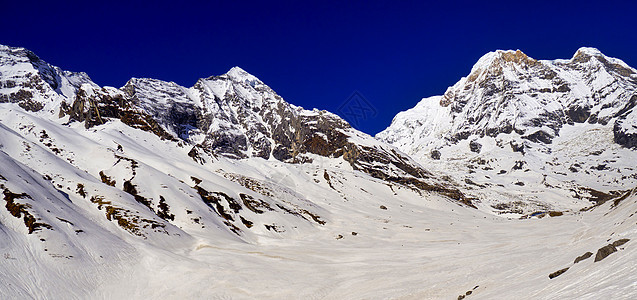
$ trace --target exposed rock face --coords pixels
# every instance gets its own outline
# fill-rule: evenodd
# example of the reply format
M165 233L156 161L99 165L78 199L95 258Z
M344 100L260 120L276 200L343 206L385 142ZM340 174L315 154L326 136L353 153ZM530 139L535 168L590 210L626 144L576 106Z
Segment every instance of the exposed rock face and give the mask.
M617 252L617 250L615 246L611 244L609 244L599 249L595 257L594 263L602 260L607 257L611 254L615 252Z
M109 87L98 89L86 84L80 87L71 106L64 104L60 108L61 115L68 114L72 120L84 122L86 128L90 128L94 126L103 124L112 119L119 119L126 125L146 131L152 132L163 139L168 139L175 140L175 138L167 132L148 114L134 107L129 98L119 90Z
M589 258L593 255L592 252L586 252L586 253L578 257L574 260L574 264L578 263Z
M226 74L199 80L192 88L187 89L171 83L148 79L132 79L122 90L126 102L148 115L175 137L196 144L198 149L217 155L240 159L250 157L270 158L290 163L306 163L312 161L312 155L344 159L356 170L360 170L374 177L426 190L442 192L470 204L470 200L457 190L446 186L453 185L446 181L440 182L407 156L354 129L340 117L326 111L309 111L286 102L260 80L235 66Z
M471 141L469 145L472 152L480 153L482 146L481 144L476 141Z
M549 275L549 279L552 279L561 275L567 271L568 271L569 268L568 267L557 271L550 274Z
M620 239L599 249L595 257L594 263L600 261L604 259L613 253L617 252L619 250L616 248L622 246L627 243L627 242L631 240L629 239L623 238L625 239Z
M432 150L430 155L432 159L437 160L439 160L441 156L441 155L440 151L436 150Z
M144 112L175 137L200 145L202 149L232 158L260 157L266 159L273 158L287 162L303 162L309 159L302 154L309 153L337 157L341 155L348 136L345 132L352 129L347 123L335 115L324 111L308 111L289 104L257 78L238 68L233 68L227 74L201 79L191 88L185 88L173 83L150 79L131 79L122 89L120 95L138 111Z
M628 102L620 111L616 113L617 118L614 123L613 130L615 142L629 148L637 149L637 109L634 108L637 106L637 95L633 95Z

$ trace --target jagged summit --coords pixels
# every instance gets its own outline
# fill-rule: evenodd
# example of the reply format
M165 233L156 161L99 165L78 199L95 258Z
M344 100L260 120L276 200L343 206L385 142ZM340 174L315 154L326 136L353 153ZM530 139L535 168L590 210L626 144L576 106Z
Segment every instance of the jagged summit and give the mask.
M474 73L479 70L484 70L490 67L500 67L509 63L520 66L531 66L539 64L552 64L560 62L566 64L576 62L580 62L588 61L588 58L592 57L596 58L603 63L609 62L620 65L626 68L633 69L621 60L616 58L609 57L602 53L599 49L591 47L580 47L574 54L571 59L540 60L532 58L520 50L497 50L489 52L482 56L474 65L470 73Z
M235 66L230 69L225 75L236 80L241 81L247 80L252 81L257 81L261 82L258 78L249 73L243 69L237 66Z
M205 78L198 79L198 83L204 81L213 81L222 79L229 80L233 81L233 82L246 84L254 88L268 88L260 79L241 68L237 66L233 67L227 72L221 75L215 75Z

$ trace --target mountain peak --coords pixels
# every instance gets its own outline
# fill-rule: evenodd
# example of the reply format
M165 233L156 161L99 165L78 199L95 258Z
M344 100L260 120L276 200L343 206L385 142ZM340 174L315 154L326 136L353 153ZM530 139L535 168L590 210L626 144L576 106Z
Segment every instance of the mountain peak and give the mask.
M441 139L431 138L431 147L427 148L423 141L432 137L445 137L451 144L468 139L473 135L477 137L489 136L494 138L501 133L509 134L514 132L529 141L540 141L546 145L559 135L562 128L579 123L606 125L611 124L620 124L608 130L620 146L634 147L637 143L635 128L624 124L634 124L628 116L635 106L635 92L637 88L637 71L618 59L605 56L596 48L584 47L579 49L571 60L536 60L519 51L505 51L499 50L487 53L474 66L470 74L447 89L438 102L441 106L426 110L424 106L417 106L417 113L401 114L402 118L392 122L391 132L399 132L407 127L424 133L414 139L410 133L398 138L386 138L388 134L378 134L381 138L402 147L402 151L424 155L425 151L442 145ZM426 120L440 120L440 115L447 126L438 128L434 123L427 128L421 129ZM434 129L439 131L430 134Z
M605 57L605 56L601 51L596 48L590 47L582 47L578 49L574 55L574 58L580 56L580 55L595 56L600 56Z
M474 73L475 71L487 69L493 66L500 66L504 63L512 63L516 64L525 65L533 64L538 61L532 58L531 58L524 53L519 49L517 50L497 50L489 52L481 57L476 63L473 67L471 73Z
M238 66L235 66L231 68L227 73L227 74L236 73L244 73L248 74L247 73L245 70Z
M237 66L235 66L230 69L225 75L230 78L240 82L261 82L257 77L249 73L241 68Z

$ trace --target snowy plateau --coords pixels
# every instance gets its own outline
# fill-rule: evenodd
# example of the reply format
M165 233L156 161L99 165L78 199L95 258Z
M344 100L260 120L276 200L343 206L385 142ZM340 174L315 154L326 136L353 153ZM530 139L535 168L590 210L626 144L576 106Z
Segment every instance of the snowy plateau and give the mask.
M86 73L68 72L47 63L26 48L0 47L0 299L513 299L635 299L637 290L637 71L618 59L607 57L595 48L580 48L571 59L536 60L519 51L494 51L481 58L468 75L441 95L425 98L412 109L397 114L390 127L373 137L356 130L335 114L319 110L307 110L286 102L262 81L236 66L223 75L199 79L192 88L149 78L132 78L121 88L97 86Z

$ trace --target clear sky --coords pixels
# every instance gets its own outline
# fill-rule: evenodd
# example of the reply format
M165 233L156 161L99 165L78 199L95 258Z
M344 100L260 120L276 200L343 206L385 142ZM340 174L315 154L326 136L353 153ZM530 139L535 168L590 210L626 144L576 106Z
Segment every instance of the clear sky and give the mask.
M255 1L172 1L168 2L58 1L0 0L0 44L27 47L48 62L67 70L87 72L97 84L121 87L130 77L152 77L191 87L198 78L222 74L237 65L258 77L291 103L310 109L315 107L344 115L354 102L348 100L355 91L365 99L363 105L369 109L367 117L356 120L356 127L373 135L388 126L396 113L412 107L423 97L442 94L446 89L468 73L472 66L483 54L496 49L519 49L536 59L570 58L580 46L598 47L604 54L622 59L633 67L637 67L637 4L633 1L434 1L291 1L287 2Z

